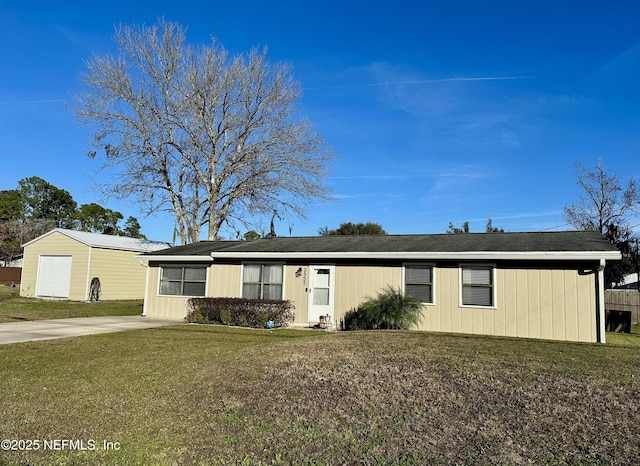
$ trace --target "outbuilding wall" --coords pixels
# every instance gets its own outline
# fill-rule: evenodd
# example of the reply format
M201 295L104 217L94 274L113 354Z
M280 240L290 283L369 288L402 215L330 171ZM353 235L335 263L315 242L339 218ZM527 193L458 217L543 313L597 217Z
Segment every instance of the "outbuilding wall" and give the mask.
M144 266L136 258L139 252L97 248L92 248L59 232L55 231L25 246L21 288L21 296L30 297L36 297L38 292L37 287L39 261L41 256L68 256L72 257L69 295L68 299L82 301L89 299L90 281L95 277L99 278L101 287L101 300L140 299L144 297L146 271Z
M137 252L107 249L91 248L90 255L85 295L82 299L87 299L91 281L95 276L100 280L101 294L100 300L142 299L144 295L145 283L145 268L136 257L141 253Z
M89 247L58 232L53 232L24 247L22 280L21 285L21 296L30 297L37 297L37 281L40 256L72 256L71 276L69 292L69 300L86 300L88 262L90 251Z

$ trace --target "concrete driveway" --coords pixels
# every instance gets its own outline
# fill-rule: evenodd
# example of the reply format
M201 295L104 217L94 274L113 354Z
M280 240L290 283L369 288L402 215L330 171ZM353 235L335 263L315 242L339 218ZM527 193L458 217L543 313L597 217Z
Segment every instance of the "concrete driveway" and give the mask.
M104 317L69 318L63 319L0 323L0 344L4 344L78 336L103 333L107 333L150 328L184 323L178 320L167 320L136 316L109 316Z

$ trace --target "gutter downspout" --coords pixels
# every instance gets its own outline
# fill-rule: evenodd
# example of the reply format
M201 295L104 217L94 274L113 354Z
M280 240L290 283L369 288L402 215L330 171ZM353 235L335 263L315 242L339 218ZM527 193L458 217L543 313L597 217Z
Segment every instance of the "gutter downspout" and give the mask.
M147 297L149 276L149 267L142 261L144 260L140 260L139 262L142 266L146 268L145 275L145 288L143 302L143 313L142 311L141 317L146 317L147 305L148 300Z
M604 286L604 270L606 263L606 259L600 259L600 263L597 270L596 281L596 334L596 341L605 344L606 342L606 322L605 309Z

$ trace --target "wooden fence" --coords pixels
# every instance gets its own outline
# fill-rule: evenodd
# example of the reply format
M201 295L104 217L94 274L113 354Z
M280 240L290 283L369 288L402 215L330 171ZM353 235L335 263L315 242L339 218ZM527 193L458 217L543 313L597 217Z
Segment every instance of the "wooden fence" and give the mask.
M631 311L631 324L640 324L640 293L636 290L605 290L605 308L608 312L609 310L618 311Z
M0 267L0 284L12 285L10 284L20 285L22 268L18 267Z

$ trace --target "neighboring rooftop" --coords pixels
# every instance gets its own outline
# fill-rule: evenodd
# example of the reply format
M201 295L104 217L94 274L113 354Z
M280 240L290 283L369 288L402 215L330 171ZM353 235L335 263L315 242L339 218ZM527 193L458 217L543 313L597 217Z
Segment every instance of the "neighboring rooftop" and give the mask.
M67 229L57 228L23 245L26 246L55 232L60 233L68 237L78 241L90 247L138 252L153 252L169 248L170 244L168 243L143 239L109 235L92 233Z
M417 235L374 235L295 237L281 237L267 238L250 241L203 241L193 244L175 247L162 251L162 256L211 256L230 257L236 255L240 257L250 254L282 255L309 253L310 257L316 254L327 256L333 253L338 254L370 253L374 256L390 253L431 253L438 255L445 253L580 253L587 252L604 253L609 259L618 252L617 248L598 232L572 231L560 232L504 233L435 234Z

